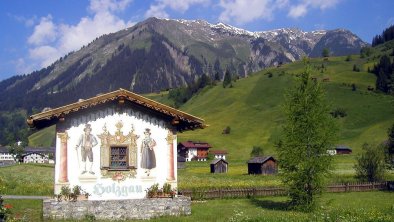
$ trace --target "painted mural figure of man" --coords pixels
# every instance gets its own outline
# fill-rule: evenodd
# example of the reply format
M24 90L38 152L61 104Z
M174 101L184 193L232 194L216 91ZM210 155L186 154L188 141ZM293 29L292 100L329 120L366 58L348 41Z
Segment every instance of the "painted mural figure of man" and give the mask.
M82 174L83 174L87 173L86 160L88 158L90 163L89 170L90 175L95 173L92 171L93 161L93 155L92 148L98 144L97 140L94 135L91 134L92 129L90 124L86 124L84 130L84 134L82 134L79 138L76 147L76 151L80 146L81 148L81 154L82 160L84 167L81 173ZM78 161L79 163L79 159L78 157Z
M156 167L156 160L155 155L154 148L156 145L156 143L154 139L150 137L151 133L150 134L150 129L146 128L144 134L145 138L144 136L141 146L141 154L142 152L141 161L141 168L145 169L145 173L149 176L150 172L150 170Z

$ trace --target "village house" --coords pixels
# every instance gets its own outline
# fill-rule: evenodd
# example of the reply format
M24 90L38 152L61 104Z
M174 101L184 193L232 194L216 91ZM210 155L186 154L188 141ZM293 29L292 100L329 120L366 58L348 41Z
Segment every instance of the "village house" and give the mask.
M23 159L23 163L43 163L54 164L54 162L55 148L53 147L46 148L38 147L25 147L24 152L23 156L22 154Z
M178 149L178 154L186 159L186 161L190 161L194 160L199 161L207 161L208 157L208 154L209 150L212 146L206 142L202 142L186 141L187 142L182 142L178 144L177 151Z
M212 150L208 153L211 153L213 155L214 159L222 159L226 160L226 155L229 153L225 150Z
M14 155L10 153L9 152L9 148L7 147L0 147L0 165L5 165L14 164L15 162Z
M55 148L53 147L48 148L42 147L25 147L22 156L23 163L46 163L53 164L54 162L54 154ZM0 165L6 165L13 164L16 162L13 154L10 153L8 147L0 147Z
M278 167L277 162L275 158L271 156L265 156L261 157L255 157L249 160L248 163L248 174L261 174L265 175L270 174L276 174L278 171Z
M79 214L70 213L73 209L70 204L70 210L65 212L57 210L55 200L44 201L44 218L60 215L65 217L82 218L87 212L95 214L97 219L113 219L113 215L122 214L122 218L146 219L155 216L169 214L190 214L190 199L186 200L181 197L168 200L161 200L154 204L146 200L138 202L148 197L146 191L156 184L161 187L168 183L172 189L177 189L177 154L175 144L177 144L177 132L205 127L204 120L141 96L123 89L115 91L33 115L28 120L28 125L39 129L56 124L55 194L60 194L62 187L67 186L71 188L77 186L90 194L89 201L83 203L83 211L78 207ZM128 211L120 210L119 203L125 204L133 210ZM103 202L95 202L95 208L90 200L108 200ZM115 200L123 200L128 202L119 202Z

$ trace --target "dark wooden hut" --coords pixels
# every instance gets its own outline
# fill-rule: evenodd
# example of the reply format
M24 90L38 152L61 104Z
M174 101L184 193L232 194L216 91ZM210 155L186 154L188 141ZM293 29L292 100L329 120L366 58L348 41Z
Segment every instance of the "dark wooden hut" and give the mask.
M352 153L352 149L344 145L337 145L335 149L336 150L336 154L339 155L346 154L350 154Z
M275 174L278 172L278 168L276 159L274 157L270 156L264 156L262 157L255 157L249 160L248 163L248 174Z
M185 166L186 158L183 157L179 155L177 157L177 167L178 169L182 169L186 167Z
M211 173L227 173L228 169L228 162L223 159L216 159L212 161L210 165Z

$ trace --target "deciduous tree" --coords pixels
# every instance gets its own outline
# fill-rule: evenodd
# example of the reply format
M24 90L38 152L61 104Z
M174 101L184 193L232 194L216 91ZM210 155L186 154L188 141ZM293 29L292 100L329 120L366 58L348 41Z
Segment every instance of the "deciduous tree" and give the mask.
M394 167L394 123L388 130L388 138L384 145L385 147L385 152L386 162L389 168L393 169Z
M253 146L252 150L250 154L251 157L256 157L265 155L264 154L263 149L259 146Z
M362 181L373 182L383 180L386 168L385 165L385 159L383 150L383 146L372 146L366 143L363 146L363 152L360 157L357 158L357 162L355 166L356 173L356 177Z
M310 75L311 69L308 61L304 58L305 70L298 78L295 87L287 93L284 108L286 119L283 138L278 144L279 162L281 169L281 177L288 190L291 201L291 205L297 208L305 210L312 210L315 205L317 195L321 193L324 186L323 182L325 177L330 173L331 157L327 154L327 150L332 148L336 133L336 127L325 99L325 93L318 81L311 80Z

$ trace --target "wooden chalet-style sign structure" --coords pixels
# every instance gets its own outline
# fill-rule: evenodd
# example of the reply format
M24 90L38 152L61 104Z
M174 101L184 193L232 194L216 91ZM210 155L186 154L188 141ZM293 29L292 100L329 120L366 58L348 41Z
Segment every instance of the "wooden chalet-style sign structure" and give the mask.
M337 145L335 148L336 154L339 155L346 154L350 154L352 153L352 149L344 145Z
M177 153L173 144L177 144L176 132L205 127L204 120L141 96L123 89L115 91L50 110L30 116L27 121L30 126L38 129L56 124L56 153L55 176L55 194L59 194L61 187L65 185L72 187L77 185L90 194L89 199L95 200L120 199L138 199L146 197L145 190L157 183L161 186L165 183L171 184L173 188L177 188Z
M205 142L201 142L185 141L187 142L182 142L178 144L178 154L186 159L186 161L190 161L194 160L199 161L207 161L209 149L213 146Z
M211 153L214 157L214 159L223 159L225 160L226 159L226 155L229 153L225 150L212 150L208 153Z
M223 159L216 159L212 161L210 165L210 172L213 173L227 173L228 171L228 162Z
M278 171L278 167L276 159L275 159L271 156L264 156L262 157L255 157L249 160L248 163L248 174L276 174Z

